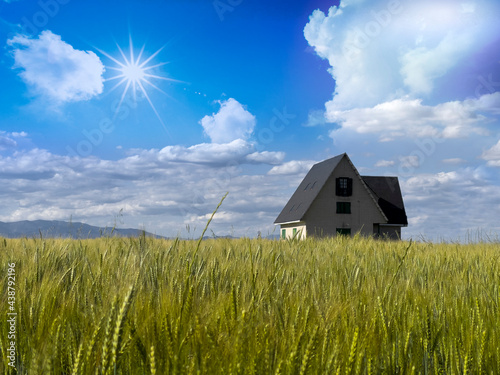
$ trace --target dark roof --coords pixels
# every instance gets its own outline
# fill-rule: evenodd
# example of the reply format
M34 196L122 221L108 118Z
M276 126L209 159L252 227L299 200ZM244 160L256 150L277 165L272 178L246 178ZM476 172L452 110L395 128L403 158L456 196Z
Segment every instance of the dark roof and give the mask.
M311 168L277 218L274 223L279 224L303 220L304 216L319 192L344 156L347 157L345 153L316 164ZM362 176L364 182L370 190L381 210L388 219L388 224L407 225L408 223L398 179L397 177Z
M401 192L399 182L397 177L362 176L362 178L365 183L371 190L375 196L378 204L384 213L388 220L388 224L392 224L407 225L408 223Z
M323 186L345 154L342 154L314 165L307 174L297 189L283 209L275 221L275 223L284 223L302 220L305 214Z

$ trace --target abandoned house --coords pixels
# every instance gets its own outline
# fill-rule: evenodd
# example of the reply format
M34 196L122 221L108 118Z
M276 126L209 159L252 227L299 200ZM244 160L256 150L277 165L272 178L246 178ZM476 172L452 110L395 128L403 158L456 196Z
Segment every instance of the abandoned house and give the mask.
M316 164L312 167L275 221L274 225L280 225L281 231L281 238L296 238L303 239L309 236L322 237L340 235L352 235L359 232L363 235L395 239L401 238L401 228L408 225L406 214L398 179L397 177L373 176L361 176L345 153Z

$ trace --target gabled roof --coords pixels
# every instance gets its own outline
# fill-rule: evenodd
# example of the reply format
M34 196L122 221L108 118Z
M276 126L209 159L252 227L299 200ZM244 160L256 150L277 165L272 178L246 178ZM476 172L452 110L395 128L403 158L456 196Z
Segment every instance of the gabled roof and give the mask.
M275 221L275 224L280 223L294 222L302 220L305 214L323 186L339 163L346 154L342 154L335 157L316 164L312 167L281 212Z
M384 213L388 220L387 224L408 225L408 223L401 192L398 179L397 177L361 176L366 185L370 188L377 199L378 204Z
M352 165L346 153L342 154L314 165L305 177L290 199L274 222L276 224L281 224L301 221L320 191L341 160L346 157L356 172L356 168ZM362 184L364 184L381 212L388 220L387 224L404 225L408 224L406 214L399 184L397 177L359 176Z

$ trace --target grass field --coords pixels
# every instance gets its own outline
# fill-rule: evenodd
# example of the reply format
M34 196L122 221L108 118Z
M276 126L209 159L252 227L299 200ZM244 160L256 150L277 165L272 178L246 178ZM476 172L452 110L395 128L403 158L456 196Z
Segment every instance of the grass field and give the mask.
M16 365L18 374L368 374L500 374L500 368L500 246L494 242L465 245L376 241L360 237L302 241L237 240L171 241L142 238L104 238L96 240L0 239L1 347L0 373L17 373L8 367L9 327L5 318L8 311L8 264L15 263Z

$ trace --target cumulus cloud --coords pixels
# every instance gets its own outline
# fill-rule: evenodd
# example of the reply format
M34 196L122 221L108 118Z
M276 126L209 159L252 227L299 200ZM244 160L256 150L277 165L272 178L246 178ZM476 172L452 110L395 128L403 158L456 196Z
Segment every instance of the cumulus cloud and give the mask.
M12 50L15 63L14 68L21 70L19 74L36 95L42 96L57 104L87 100L103 92L103 78L104 66L97 55L90 51L83 51L75 49L70 45L62 40L60 36L44 30L36 39L23 35L17 35L7 41Z
M452 31L433 48L430 48L418 46L407 51L401 58L401 67L400 72L406 85L412 93L423 94L430 94L434 87L434 81L438 78L442 76L461 59L470 48L474 40L474 33L468 33L455 35Z
M488 134L486 130L480 126L490 123L500 107L500 91L492 94L486 94L477 99L467 99L463 101L446 102L433 106L423 105L421 99L399 99L379 104L371 108L358 108L341 111L330 111L329 116L330 120L342 124L342 128L353 130L358 133L378 133L381 140L389 140L399 137L430 137L457 138L469 136L472 132L483 135Z
M336 125L328 132L337 147L349 145L355 147L363 142L372 144L374 134L378 142L410 142L418 138L445 139L468 139L479 148L499 120L500 110L500 93L496 91L496 75L492 71L492 59L498 59L498 53L485 55L484 51L495 50L500 26L496 16L500 10L499 2L483 0L468 3L449 0L411 2L396 0L342 0L339 7L331 6L327 13L315 9L304 29L304 36L317 55L330 62L329 72L335 81L332 99L325 103L325 120ZM397 145L394 143L376 151L380 159L384 158L383 152ZM450 143L439 148L445 158L446 149L454 146ZM320 125L313 115L308 125ZM394 147L393 154L402 152ZM495 166L494 158L487 163Z
M262 152L255 152L246 156L246 161L251 163L260 164L272 164L270 165L280 164L283 160L285 156L285 152L276 152L264 151Z
M500 167L500 141L498 141L494 146L487 150L481 155L482 159L486 160L488 165L496 167Z
M308 161L303 161L293 160L274 167L268 172L268 175L294 175L303 174L307 173L316 162L307 160Z
M210 116L206 116L201 119L200 122L206 134L210 138L213 143L228 143L237 139L241 139L245 140L249 138L255 128L256 122L256 118L241 104L237 100L230 98L226 101L220 101L219 103L221 107L217 113L214 113Z
M453 69L463 63L464 57L495 41L500 27L494 14L498 14L499 5L489 1L478 1L475 8L468 8L469 12L464 12L460 2L446 0L440 1L426 0L418 2L409 2L376 0L371 2L361 1L341 1L341 7L332 6L326 14L319 10L314 11L304 29L304 36L320 57L328 60L331 66L330 72L335 80L335 90L333 99L327 104L327 111L344 110L359 107L370 107L408 95L429 94L433 92L438 78L447 75L453 81L453 74L464 73Z
M178 146L168 146L160 150L158 155L160 160L164 161L183 162L202 164L222 165L229 162L234 163L240 163L244 160L246 156L253 152L253 146L247 142L241 139L237 139L233 141L225 144L200 144L188 147Z
M215 143L207 144L207 143L195 145L189 147L179 146L166 146L158 152L158 160L163 161L212 165L216 166L231 165L235 165L247 163L270 164L278 164L284 159L284 154L280 152L256 152L253 144L241 139L237 139L231 142L222 144Z

